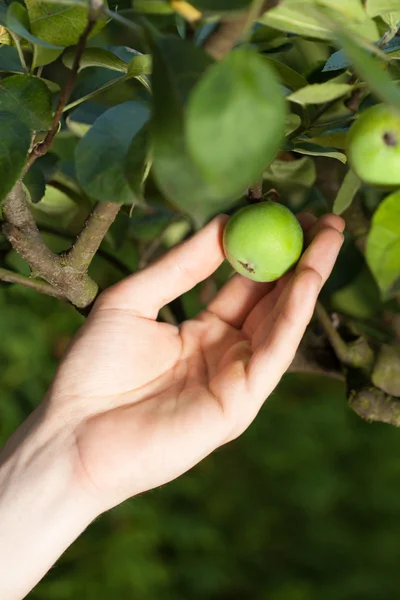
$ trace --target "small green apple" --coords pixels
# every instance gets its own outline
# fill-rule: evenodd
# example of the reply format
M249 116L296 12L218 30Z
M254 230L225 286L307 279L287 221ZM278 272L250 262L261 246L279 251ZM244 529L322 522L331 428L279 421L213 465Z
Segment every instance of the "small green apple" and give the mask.
M380 104L367 109L355 122L350 129L348 137L348 159L352 168L361 180L371 185L379 187L395 187L400 185L400 113L386 105Z
M259 282L273 281L279 278L294 266L301 254L303 246L303 232L297 219L289 209L278 203L267 201L247 206L241 209L230 218L225 228L223 238L224 251L227 259L237 272L246 277Z

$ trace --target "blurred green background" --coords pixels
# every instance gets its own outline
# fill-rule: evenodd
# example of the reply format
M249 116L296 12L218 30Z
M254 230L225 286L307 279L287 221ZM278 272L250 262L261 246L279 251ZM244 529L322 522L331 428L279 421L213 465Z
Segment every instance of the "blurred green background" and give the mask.
M386 600L398 597L400 585L400 437L398 431L385 425L368 425L357 418L347 407L342 382L329 378L289 374L265 406L256 421L242 438L220 449L185 476L166 486L135 498L97 519L51 570L44 580L28 597L32 600L67 600L75 597L87 600L155 600L240 600L247 598L258 600ZM0 289L1 336L0 355L0 443L5 440L44 395L65 346L82 321L82 317L71 307L22 288L3 285Z

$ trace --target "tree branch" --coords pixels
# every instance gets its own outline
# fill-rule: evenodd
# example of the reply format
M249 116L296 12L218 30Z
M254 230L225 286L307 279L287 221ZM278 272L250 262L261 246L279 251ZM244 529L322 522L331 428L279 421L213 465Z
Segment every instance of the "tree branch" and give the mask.
M256 20L261 13L273 8L278 5L279 0L271 0L263 1L255 0L253 5L249 10L245 12L229 14L221 20L218 26L209 36L204 44L204 48L211 56L217 60L221 60L226 54L230 52L243 35L254 20Z
M21 180L14 187L6 199L3 212L5 220L3 231L15 250L25 259L32 271L33 276L42 278L63 297L69 300L78 308L82 309L90 306L98 292L98 285L87 275L87 269L103 238L114 219L120 207L110 203L96 206L87 221L76 243L67 255L59 256L53 253L44 242L27 203ZM24 171L25 175L39 156L43 156L49 149L58 130L63 111L69 99L75 83L81 59L87 40L95 25L98 16L103 7L103 0L90 0L88 21L85 29L79 39L73 65L65 85L61 92L54 115L52 125L43 142L35 147L29 156Z
M88 217L75 243L71 247L67 254L62 259L63 263L67 265L78 273L82 273L86 272L103 239L112 223L113 223L121 207L121 206L115 203L110 202L108 203L98 203L94 208Z
M388 395L383 391L375 387L371 387L351 392L349 399L349 406L362 418L370 422L380 422L390 424L400 428L400 401Z
M70 268L64 267L59 256L53 253L44 243L28 205L22 185L19 181L7 197L3 205L3 213L5 220L3 231L13 247L28 264L32 271L33 276L43 278L65 298L69 300L76 306L80 308L87 306L92 302L97 293L98 288L96 283L85 274L76 273Z
M13 272L3 268L0 268L0 280L7 283L14 283L19 284L34 290L53 297L58 299L65 300L65 297L60 292L44 281L36 280L18 273Z
M315 313L325 333L335 352L338 359L344 364L353 367L363 369L370 369L374 359L374 354L371 348L367 342L363 337L358 338L355 342L347 343L343 340L338 332L333 325L329 316L322 304L318 301L315 309Z

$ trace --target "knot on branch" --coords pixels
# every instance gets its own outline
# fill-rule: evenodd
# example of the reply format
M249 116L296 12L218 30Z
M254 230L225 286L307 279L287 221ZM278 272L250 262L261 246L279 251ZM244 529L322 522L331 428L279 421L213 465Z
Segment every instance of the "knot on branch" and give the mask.
M361 418L369 422L380 422L400 427L400 401L383 392L385 391L373 387L351 392L349 398L349 405Z

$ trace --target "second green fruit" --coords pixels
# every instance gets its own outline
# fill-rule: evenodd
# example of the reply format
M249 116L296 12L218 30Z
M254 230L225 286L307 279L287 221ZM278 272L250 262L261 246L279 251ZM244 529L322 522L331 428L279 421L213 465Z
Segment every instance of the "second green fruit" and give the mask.
M379 187L395 187L400 186L400 113L386 105L381 104L372 107L363 112L350 129L348 140L348 157L352 168L363 181L371 185Z
M242 208L229 219L224 231L223 242L225 254L227 259L238 273L255 281L262 282L274 281L282 276L295 265L301 254L303 246L303 232L296 218L288 208L280 204L272 202L261 202Z

